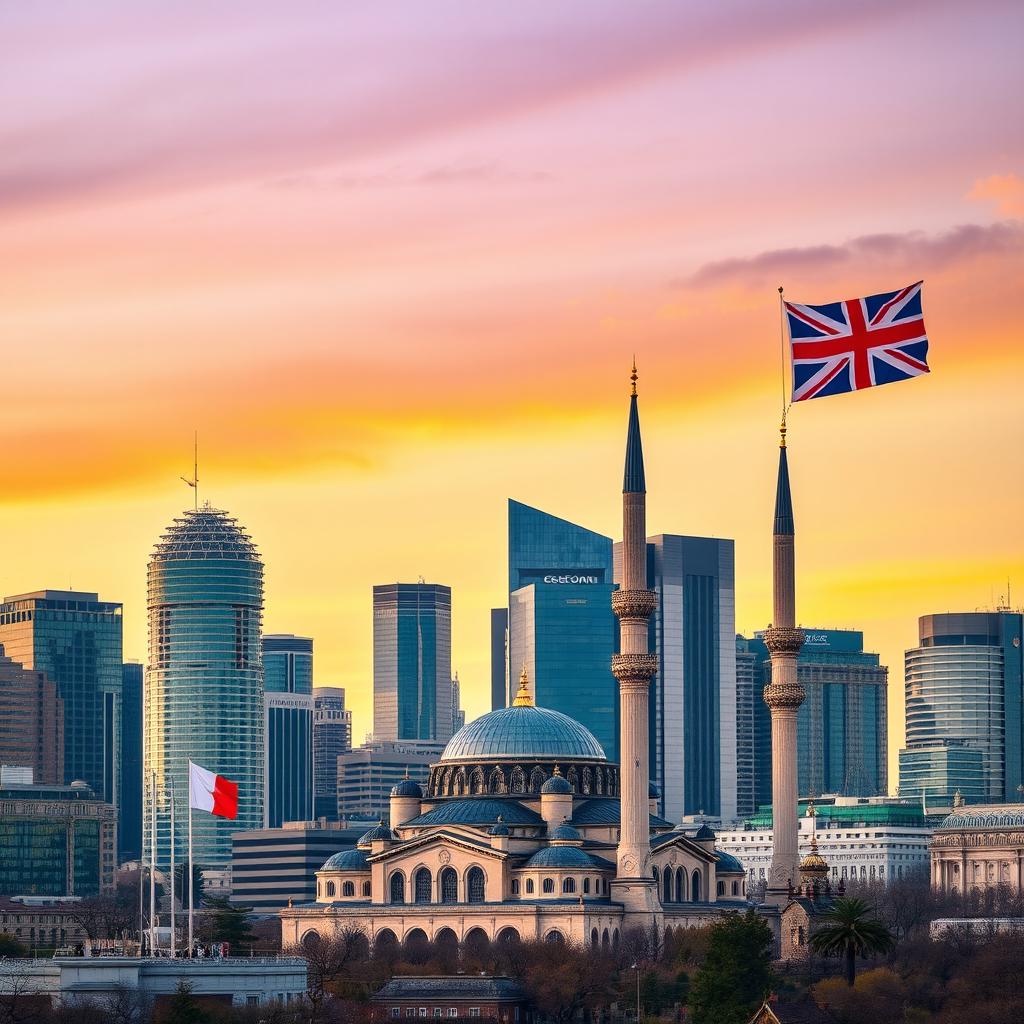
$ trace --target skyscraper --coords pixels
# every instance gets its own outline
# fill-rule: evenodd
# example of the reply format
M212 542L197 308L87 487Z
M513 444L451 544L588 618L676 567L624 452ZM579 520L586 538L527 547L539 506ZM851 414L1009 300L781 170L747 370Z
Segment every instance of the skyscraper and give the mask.
M266 782L265 805L265 828L278 828L286 821L308 821L312 819L314 807L313 700L312 686L313 640L309 638L287 634L265 635L262 640L266 724L265 739Z
M122 687L120 796L118 810L118 841L119 859L123 861L137 859L142 852L142 809L143 735L143 685L144 667L139 663L127 662L123 664Z
M167 866L170 848L170 798L172 783L177 804L176 847L178 862L185 854L189 759L237 783L239 803L237 821L198 812L194 814L194 860L204 868L225 869L230 862L232 832L263 827L264 767L264 699L260 644L263 597L263 564L249 535L229 514L206 505L176 518L155 546L148 568L149 653L145 692L144 778L144 841L147 854L154 825L151 812L152 779L155 775L158 803L156 819L157 864Z
M28 768L28 783L62 785L64 780L63 703L57 693L57 687L43 672L29 670L4 655L0 645L0 765Z
M752 815L756 809L755 795L756 791L755 784L757 705L764 707L758 682L759 678L757 659L754 653L747 648L748 641L737 635L736 642L736 765L737 789L737 816L742 818Z
M338 779L338 757L352 749L352 712L345 709L345 689L337 687L315 687L313 691L314 705L313 734L314 766L314 813L316 818L337 819L338 813L337 783Z
M879 664L878 654L865 652L861 630L839 630L804 627L805 640L797 658L797 679L807 695L797 715L798 740L797 744L798 790L801 796L827 794L866 797L888 793L887 744L887 668ZM771 802L771 746L770 711L760 698L754 704L753 752L756 806ZM770 681L770 659L761 633L750 639L738 638L738 647L754 660L757 683L762 687Z
M615 643L615 620L611 611L612 575L612 539L510 499L508 508L509 536L509 596L508 625L509 679L517 679L525 666L536 704L561 712L584 724L598 739L610 759L618 759L618 702L615 680L609 668Z
M1022 720L1024 689L1021 643L1024 621L1022 613L1003 609L996 611L926 615L919 618L919 646L905 652L906 748L900 751L900 792L902 796L923 794L928 798L949 802L957 787L969 800L973 789L984 802L1020 802L1018 788L1024 781L1024 738Z
M451 590L447 586L422 582L413 584L391 584L373 587L374 683L374 738L383 741L409 740L446 741L452 736L451 657Z
M85 781L100 800L116 805L118 794L120 708L122 684L122 606L118 603L100 601L97 593L51 590L43 590L7 598L0 606L0 642L7 656L30 670L44 672L56 686L64 708L64 782Z
M648 584L658 597L653 620L653 633L659 666L652 693L651 712L651 773L662 792L662 815L675 822L684 815L704 812L728 820L737 816L736 673L734 541L665 534L647 539ZM620 578L621 545L616 545L616 579Z

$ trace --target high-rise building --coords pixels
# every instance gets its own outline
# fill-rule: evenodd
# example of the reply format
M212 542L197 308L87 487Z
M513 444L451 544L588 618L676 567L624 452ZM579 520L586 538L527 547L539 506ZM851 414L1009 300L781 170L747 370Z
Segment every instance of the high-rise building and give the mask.
M508 608L491 609L490 616L491 670L491 711L508 705Z
M266 721L264 754L266 766L265 828L277 828L287 821L307 821L312 819L314 811L313 694L313 639L288 634L264 635L262 642Z
M451 681L452 703L452 730L453 736L465 723L465 713L461 706L461 687L457 671Z
M337 764L337 816L341 818L388 818L391 789L406 778L425 785L431 764L436 761L444 750L445 743L430 741L379 741L375 737L373 741L339 756Z
M661 790L661 813L669 820L678 821L685 815L703 813L731 820L737 813L736 659L735 616L734 547L733 540L661 534L647 539L648 585L659 598L652 621L659 666L651 695L651 776ZM616 580L620 579L621 545L615 545Z
M43 590L6 598L0 606L0 642L7 656L29 670L44 672L56 685L64 710L64 782L85 781L101 800L115 805L118 798L119 744L122 678L122 606L118 603L100 601L97 593L51 590Z
M345 689L337 687L314 687L313 692L314 706L313 729L314 775L314 811L316 819L336 820L338 815L337 781L338 757L350 751L352 746L352 712L345 709Z
M126 662L123 666L121 733L121 759L118 840L119 859L123 861L139 859L142 851L143 685L144 668L140 663Z
M747 649L747 640L737 635L736 664L736 762L737 784L737 817L746 817L754 813L757 806L755 799L755 726L758 716L758 705L764 707L761 694L760 678L756 655Z
M1024 699L1024 672L1021 645L1024 615L1002 608L994 612L948 613L922 616L919 620L919 645L905 653L906 748L900 752L900 792L902 796L923 795L929 800L950 802L957 787L966 798L964 771L970 769L970 759L980 754L980 785L971 788L979 792L981 802L1019 802L1018 788L1024 781L1024 725L1021 718Z
M865 652L862 631L804 627L804 641L797 658L797 678L806 695L797 713L797 754L798 792L803 795L834 794L855 797L882 795L888 792L887 743L887 691L888 669L880 664L878 654ZM754 703L754 727L752 731L754 774L754 804L758 807L771 802L771 735L769 710L759 697ZM738 649L755 661L755 689L760 689L770 681L771 664L762 632L749 639L737 638Z
M615 620L611 610L612 576L612 539L510 499L508 510L509 534L509 594L508 625L509 679L517 679L525 667L536 704L561 712L584 724L596 737L611 760L618 760L618 692L610 667L616 639ZM492 630L492 648L498 646Z
M230 864L232 832L262 827L264 819L264 698L260 643L263 600L263 564L249 535L226 513L206 505L176 518L155 546L148 568L149 653L145 691L144 776L144 844L148 855L154 822L150 807L154 777L158 804L156 817L157 865L167 867L170 853L170 805L172 786L177 808L175 846L178 863L185 855L187 843L186 819L189 759L238 784L238 817L234 821L197 811L193 816L194 862L203 868L224 870Z
M374 683L374 738L385 741L414 740L446 742L452 735L451 660L451 589L443 585L422 582L413 584L392 584L373 587Z
M28 781L58 786L64 782L63 702L57 694L57 687L43 672L26 669L3 653L4 648L0 645L0 765L26 768Z

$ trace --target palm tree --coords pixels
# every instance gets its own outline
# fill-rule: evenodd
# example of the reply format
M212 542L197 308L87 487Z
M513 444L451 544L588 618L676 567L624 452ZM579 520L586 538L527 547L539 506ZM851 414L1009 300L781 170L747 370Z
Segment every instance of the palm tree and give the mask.
M856 957L888 952L894 944L893 936L883 922L871 915L871 909L865 900L858 898L840 898L834 901L830 910L822 916L826 923L815 931L810 940L810 946L814 952L827 956L843 956L845 960L845 974L847 982L851 987L855 983Z

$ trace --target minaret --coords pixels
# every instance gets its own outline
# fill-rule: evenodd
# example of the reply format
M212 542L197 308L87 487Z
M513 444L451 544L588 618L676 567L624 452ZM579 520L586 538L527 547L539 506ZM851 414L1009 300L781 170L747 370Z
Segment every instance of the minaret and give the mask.
M766 897L767 902L781 904L787 902L790 888L799 884L797 761L797 712L806 696L797 676L797 657L805 636L795 625L795 584L794 521L788 471L785 421L781 427L780 453L773 536L773 624L764 632L764 641L771 657L771 682L764 688L763 697L770 710L772 734L772 795L774 846Z
M645 504L646 490L636 391L637 373L634 361L631 378L632 388L628 427L623 490L622 588L612 594L612 608L620 623L620 653L612 657L612 672L620 686L620 802L621 828L617 854L617 870L612 899L625 905L627 911L649 915L660 909L656 885L647 868L650 856L649 795L649 726L648 719L649 687L657 669L656 657L649 652L648 621L656 606L656 595L647 589ZM649 927L651 919L648 915L641 924Z

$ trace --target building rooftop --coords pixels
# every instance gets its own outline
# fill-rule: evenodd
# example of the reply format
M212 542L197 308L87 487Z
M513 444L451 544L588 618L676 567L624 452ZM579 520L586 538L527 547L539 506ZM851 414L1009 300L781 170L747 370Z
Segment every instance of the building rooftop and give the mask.
M525 994L518 982L511 978L500 976L485 977L469 975L445 975L441 976L401 977L391 979L373 997L374 1001L401 1000L415 1001L420 999L430 1001L449 999L502 1000L525 1000Z
M938 831L1004 828L1017 828L1024 827L1024 804L1005 804L997 805L966 806L959 808L945 818L938 827Z
M175 519L157 543L152 554L153 561L212 559L243 561L259 561L259 556L256 547L248 533L225 511L213 508L207 504L199 509L186 511L183 516Z
M506 825L543 825L543 818L517 801L488 797L445 800L431 810L404 823L403 827L410 826L469 825L494 825L501 818Z

